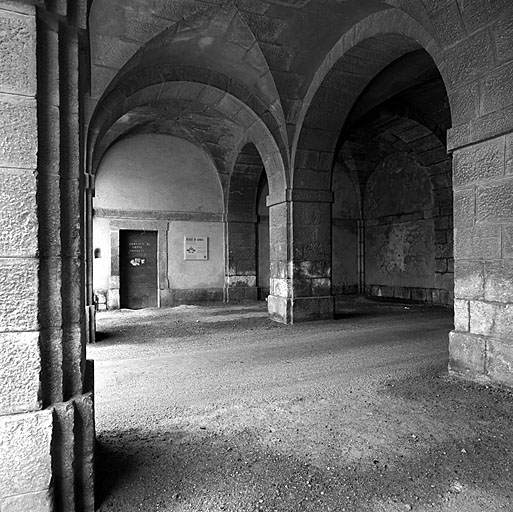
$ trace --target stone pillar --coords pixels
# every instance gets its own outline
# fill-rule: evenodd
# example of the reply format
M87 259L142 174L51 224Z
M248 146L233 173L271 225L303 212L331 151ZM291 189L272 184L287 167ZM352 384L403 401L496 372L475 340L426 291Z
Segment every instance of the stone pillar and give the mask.
M450 335L450 371L474 380L496 383L509 386L513 386L513 343L511 337L513 319L513 133L473 143L454 151L454 185L455 203L454 207L455 295L455 328Z
M258 296L257 281L257 242L256 238L257 220L256 215L249 215L238 214L234 215L228 215L225 226L227 253L226 262L225 285L225 301L257 300Z
M334 318L334 300L331 294L331 205L333 201L332 191L322 191L295 189L288 190L284 198L269 197L267 204L270 208L270 236L271 254L270 295L268 299L269 314L271 318L285 323Z
M38 130L36 92L36 15L34 7L24 2L0 1L0 131L0 457L0 510L52 511L51 466L52 410L43 410L40 376L42 369L42 359L39 347L38 296L40 281L38 274L39 261L38 254L37 164Z
M85 1L72 2L68 13L66 1L50 1L35 8L29 1L0 1L1 66L0 73L0 196L0 449L0 511L94 511L93 464L94 420L92 397L92 371L86 379L82 252L81 163L80 137L78 39L85 36Z

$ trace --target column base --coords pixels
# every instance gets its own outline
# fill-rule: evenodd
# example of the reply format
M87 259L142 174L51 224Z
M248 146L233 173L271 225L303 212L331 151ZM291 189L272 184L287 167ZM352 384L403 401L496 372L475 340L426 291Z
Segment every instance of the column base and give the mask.
M288 298L271 295L268 296L268 306L269 318L277 322L289 324L300 322L333 319L335 315L335 302L333 296L312 297Z
M94 410L92 392L75 397L67 402L56 404L44 410L4 416L0 417L0 437L5 441L0 459L0 465L3 470L0 477L0 510L29 510L33 512L52 512L56 510L94 512Z
M257 301L259 294L257 286L228 286L230 287L225 287L224 292L225 301L228 302L251 301Z
M476 382L513 388L513 374L511 370L513 363L513 341L474 334L467 332L451 331L449 338L449 362L448 369L451 374Z

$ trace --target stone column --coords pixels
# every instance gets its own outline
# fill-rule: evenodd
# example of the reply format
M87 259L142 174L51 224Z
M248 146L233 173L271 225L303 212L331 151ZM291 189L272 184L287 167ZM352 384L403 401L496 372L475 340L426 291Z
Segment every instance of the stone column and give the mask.
M70 13L66 1L50 1L35 8L29 1L0 1L0 50L2 54L0 74L0 204L0 469L0 511L94 511L93 460L94 428L90 367L86 372L83 294L81 188L81 164L77 42L85 33L85 1L70 2Z
M257 243L256 238L257 220L256 215L248 215L240 214L232 215L228 214L225 226L227 253L226 262L225 285L225 301L252 300L257 300L258 296L257 281Z
M450 335L450 371L463 375L470 379L513 386L513 344L511 338L513 317L513 133L480 141L454 150L454 185L455 203L454 207L455 295L455 328Z
M334 300L331 294L331 205L333 201L332 191L321 191L296 189L287 191L284 198L269 197L267 203L270 208L271 277L270 281L269 312L271 318L285 323L332 318L334 314Z
M38 294L40 283L38 272L40 261L38 256L37 161L38 135L36 92L36 15L34 7L27 2L0 1L0 50L2 56L0 60L0 437L0 510L52 511L51 469L52 411L43 408L40 377L42 369L41 353L39 349Z

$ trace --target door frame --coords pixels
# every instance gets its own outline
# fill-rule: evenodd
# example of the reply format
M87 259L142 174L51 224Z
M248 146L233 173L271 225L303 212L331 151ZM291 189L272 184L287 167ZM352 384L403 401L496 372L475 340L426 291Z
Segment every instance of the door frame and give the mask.
M162 295L167 295L169 290L168 267L168 221L162 220L117 219L109 221L111 254L110 261L109 302L109 309L115 309L120 307L120 230L147 231L157 231L157 307L161 307L162 301Z

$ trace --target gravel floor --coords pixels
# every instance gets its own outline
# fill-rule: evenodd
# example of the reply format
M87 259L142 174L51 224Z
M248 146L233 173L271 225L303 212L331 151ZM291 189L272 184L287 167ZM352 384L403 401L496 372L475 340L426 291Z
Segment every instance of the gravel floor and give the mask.
M466 383L446 376L448 333L452 326L452 315L446 311L429 307L359 301L340 303L338 320L286 326L267 321L265 304L208 307L182 306L174 308L107 312L98 314L98 343L88 346L88 357L95 360L96 377L97 461L97 503L100 511L334 511L338 512L445 511L472 512L513 511L513 395L505 391Z

